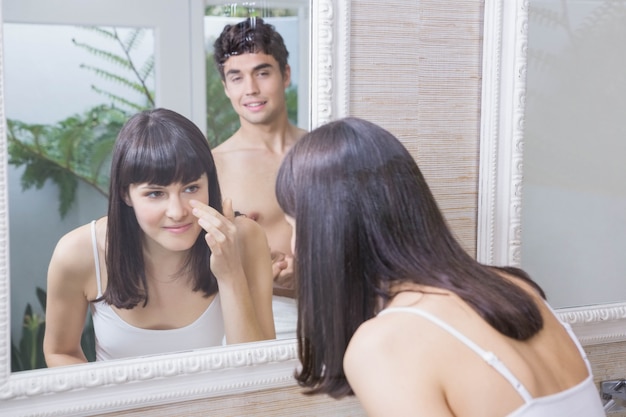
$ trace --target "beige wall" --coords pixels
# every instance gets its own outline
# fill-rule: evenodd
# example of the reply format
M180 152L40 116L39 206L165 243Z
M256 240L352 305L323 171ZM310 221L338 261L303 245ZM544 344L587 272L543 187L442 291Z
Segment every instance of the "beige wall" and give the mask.
M354 398L349 398L339 401L327 397L317 396L312 397L303 395L298 387L294 386L293 388L289 388L206 400L199 400L151 408L144 408L118 413L105 414L106 417L120 416L131 417L141 417L145 416L156 417L262 417L278 416L283 417L319 417L323 416L336 417L347 417L366 416Z
M475 0L367 1L360 0L351 2L351 91L350 114L378 123L388 129L402 140L416 159L454 231L470 253L475 255L480 117L481 62L483 3Z
M483 2L472 0L428 0L414 1L400 0L384 1L358 0L351 3L351 115L365 118L380 124L402 139L420 165L451 225L469 252L475 254L477 203ZM294 387L217 399L193 401L138 411L122 415L145 415L148 410L151 416L205 416L209 410L211 416L362 416L363 412L353 398L338 402L329 398L304 396L294 383ZM587 346L596 381L621 378L626 374L626 342Z

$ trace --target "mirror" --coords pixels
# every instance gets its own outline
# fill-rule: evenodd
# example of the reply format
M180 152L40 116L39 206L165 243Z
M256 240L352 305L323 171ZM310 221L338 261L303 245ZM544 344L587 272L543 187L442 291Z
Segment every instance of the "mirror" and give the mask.
M246 14L260 14L282 34L289 51L292 81L287 91L290 120L304 129L310 129L309 82L310 13L308 0L295 0L287 4L269 0L254 8L248 3L227 3L223 0L192 0L182 4L173 0L132 1L113 0L99 10L77 4L75 0L5 0L3 4L4 76L7 86L4 95L8 133L8 168L10 252L12 339L19 353L12 365L13 372L44 366L39 348L33 362L28 354L29 342L21 349L20 341L28 341L30 333L38 334L44 326L34 323L27 333L23 326L26 305L31 306L35 317L43 318L43 303L48 263L57 240L66 233L107 213L108 164L97 160L95 143L113 145L107 138L116 136L121 121L142 108L161 106L174 109L191 118L206 133L212 148L229 137L239 125L238 118L224 93L221 80L212 59L212 44L226 24L241 21ZM277 321L295 313L276 311ZM32 140L41 130L45 132L41 141ZM130 88L128 84L146 86L141 89ZM151 70L144 70L152 60L154 64ZM290 331L278 337L293 337ZM129 68L116 64L123 60ZM295 319L288 317L284 321L291 323ZM163 74L173 74L166 81ZM125 9L121 17L116 10Z
M0 397L3 413L81 415L128 409L142 406L235 394L242 392L293 385L293 371L296 365L295 340L281 340L237 345L123 360L11 373L10 362L10 325L9 221L8 217L6 116L4 104L5 85L0 83L0 142L0 275ZM310 107L307 115L311 127L348 114L348 64L349 2L345 0L319 0L310 3L304 0L308 6L311 31L311 45L306 58L311 64L300 71L309 73L308 91ZM168 71L155 81L161 94L156 103L177 103L171 106L196 121L204 119L204 108L199 113L204 97L180 100L177 94L180 85L191 84L197 74L184 72L179 70L172 78L180 82L169 87L165 79ZM123 22L131 7L140 11L142 16L151 15L152 0L132 0L111 11L111 0L93 0L88 6L94 16L93 21L82 23L97 25L113 13ZM180 17L187 17L190 9L201 10L205 0L161 0L175 3L179 14L156 18L157 23L176 21ZM28 8L44 20L60 12L44 2L33 8L33 1L19 1L20 7ZM177 35L170 30L161 28L154 38L156 44L168 42L167 34ZM81 0L67 0L73 7L74 12L87 8ZM4 68L4 51L0 47L0 69ZM145 21L145 27L154 27L155 22ZM173 50L177 54L187 49L178 47ZM50 211L56 212L56 207L50 207ZM253 373L249 367L257 367Z
M524 144L524 178L522 198L521 265L541 283L554 307L566 307L626 300L626 286L616 284L624 281L626 265L626 189L623 180L626 176L626 147L623 117L626 112L626 78L622 70L626 64L626 55L620 51L626 42L626 15L622 5L615 2L582 2L569 0L556 3L544 0L531 0L529 4L529 24L527 86ZM563 280L553 280L554 276L561 276Z
M524 197L527 164L532 170L533 162L526 163L525 144L527 140L533 145L531 118L537 117L533 106L537 102L530 99L533 89L537 89L535 73L528 77L534 45L538 22L545 21L546 16L535 15L536 21L529 21L529 8L555 2L549 2L513 0L509 1L485 1L485 30L483 56L483 86L481 132L479 206L477 256L482 262L501 265L506 264L524 267L523 239L527 238L529 245L536 241L525 234L522 217L527 201ZM583 301L558 302L558 314L565 321L570 323L583 344L591 344L625 340L626 296L601 300L585 296ZM551 272L551 277L545 279L556 280L553 292L559 291L560 287L569 285L564 276ZM594 269L585 279L596 283L598 269ZM565 248L553 246L544 250L557 253ZM585 260L595 265L603 260ZM529 185L529 195L534 191ZM532 149L528 157L534 157ZM614 281L612 287L619 287ZM533 172L527 173L531 179Z

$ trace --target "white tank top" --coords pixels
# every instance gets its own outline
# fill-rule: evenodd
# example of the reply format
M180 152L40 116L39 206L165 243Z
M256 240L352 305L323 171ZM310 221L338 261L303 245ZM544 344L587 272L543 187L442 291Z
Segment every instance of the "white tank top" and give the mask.
M485 351L464 335L447 323L427 312L415 307L390 307L381 311L379 315L397 312L411 313L427 319L452 335L472 350L504 377L514 388L526 403L507 416L509 417L555 417L559 416L576 417L605 417L605 413L597 390L594 383L590 365L585 352L575 336L569 324L562 323L578 349L587 366L589 376L582 382L564 391L543 397L533 398L527 390L501 361L491 352Z
M225 344L225 335L219 294L215 295L214 299L202 315L192 323L181 328L166 330L155 330L136 327L126 322L104 301L90 303L91 307L96 343L96 361L151 355L190 350ZM96 237L95 221L91 222L92 241L98 292L98 297L102 296L102 288Z

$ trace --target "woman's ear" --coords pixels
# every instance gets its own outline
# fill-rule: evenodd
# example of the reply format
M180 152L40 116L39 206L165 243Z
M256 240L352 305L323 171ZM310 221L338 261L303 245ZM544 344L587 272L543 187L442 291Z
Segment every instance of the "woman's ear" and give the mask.
M128 192L124 192L122 198L125 203L130 207L133 207L132 202L128 194Z

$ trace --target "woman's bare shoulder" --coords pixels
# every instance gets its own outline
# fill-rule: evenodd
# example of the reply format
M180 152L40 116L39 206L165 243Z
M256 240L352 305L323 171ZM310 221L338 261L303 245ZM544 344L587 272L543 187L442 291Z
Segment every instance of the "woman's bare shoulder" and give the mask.
M61 274L66 277L79 279L88 275L92 275L95 269L94 262L92 234L91 227L91 223L77 227L70 231L60 238L55 248L50 262L49 273L55 274ZM99 220L96 227L97 233L97 243L101 253L103 248L105 221Z
M446 365L436 351L435 345L441 341L432 342L428 337L422 337L425 333L421 321L407 315L399 313L376 317L365 322L357 330L351 340L344 356L343 366L348 382L370 415L445 415L431 412L435 409L445 409L445 402L441 402L441 371ZM407 328L407 321L412 322Z
M432 341L428 334L427 323L421 320L417 320L411 315L404 313L395 313L375 317L361 324L356 331L351 339L345 355L347 361L354 360L360 363L366 363L373 360L378 361L382 359L394 361L404 357L415 357L423 355L427 356L432 353Z

